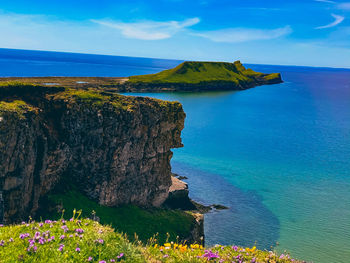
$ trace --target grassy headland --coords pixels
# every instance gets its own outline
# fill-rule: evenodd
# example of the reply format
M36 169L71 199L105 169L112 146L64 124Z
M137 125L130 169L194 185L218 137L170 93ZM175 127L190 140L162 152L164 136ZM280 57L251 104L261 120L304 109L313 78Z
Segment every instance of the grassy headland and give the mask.
M270 262L280 263L299 262L292 259L287 254L278 255L272 251L262 251L255 248L245 248L234 246L216 246L212 248L204 248L200 245L196 244L184 244L173 242L160 243L157 239L150 239L145 245L137 241L131 242L121 234L114 231L111 227L102 225L89 219L82 219L79 212L73 213L73 217L69 220L60 219L56 221L48 220L36 222L34 221L24 222L20 225L0 226L0 262L40 262L53 263L60 262L64 263L69 262L75 263L86 262L97 262L101 263L118 262L128 262L132 263L143 262L167 262L171 263L180 262Z

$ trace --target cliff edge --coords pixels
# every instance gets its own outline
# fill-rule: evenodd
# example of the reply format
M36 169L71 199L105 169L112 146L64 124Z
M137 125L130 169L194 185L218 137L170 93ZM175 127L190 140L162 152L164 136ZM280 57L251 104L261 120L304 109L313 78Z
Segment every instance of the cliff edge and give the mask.
M123 204L135 204L141 206L160 206L168 196L168 191L171 184L171 173L170 160L172 156L171 148L182 147L180 135L184 125L185 114L179 102L169 102L147 98L124 96L91 89L82 90L57 87L46 87L35 85L25 85L17 83L9 83L0 85L0 193L3 198L3 221L8 223L26 219L35 213L39 206L39 200L65 178L70 180L90 198L105 206L115 206Z

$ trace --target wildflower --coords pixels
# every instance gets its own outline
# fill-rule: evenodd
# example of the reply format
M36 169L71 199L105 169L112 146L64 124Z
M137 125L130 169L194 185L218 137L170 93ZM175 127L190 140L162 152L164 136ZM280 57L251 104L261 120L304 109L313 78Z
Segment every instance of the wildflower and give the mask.
M169 256L170 255L166 254L162 257L164 258L168 258Z
M104 260L100 261L98 262L100 263L106 263L106 261Z
M10 237L9 242L14 242L14 240L15 239L11 238Z
M115 259L110 259L110 262L115 262Z
M156 244L155 243L154 248L157 248L158 246L158 244Z
M39 227L42 227L43 225L43 223L39 223Z
M205 250L205 254L202 255L202 257L204 257L208 259L209 260L217 258L219 258L218 252L214 253L213 252L209 250Z
M164 246L165 248L169 247L170 249L171 245L170 243L165 243Z
M68 236L71 238L74 237L72 234Z
M103 239L100 239L96 240L97 243L104 244L104 240Z
M237 251L238 250L238 246L234 246L231 248L235 251Z
M81 251L79 247L78 246L75 250L76 252L80 252Z
M5 225L1 224L0 223L0 227L3 227Z
M45 224L51 224L53 222L50 220L45 220Z
M200 245L198 244L192 244L189 246L193 249L197 249L200 248Z
M61 235L60 238L62 241L65 237L65 235Z
M81 234L84 233L84 230L80 228L74 230L76 231L76 232Z
M94 259L90 256L87 260L89 262L93 260Z
M124 255L124 253L120 253L117 257L119 259L123 257Z
M5 242L6 241L2 240L0 242L0 246L4 246Z
M63 251L64 245L65 244L60 244L58 249L61 253Z
M25 234L20 234L20 236L18 236L22 239L24 239L30 236L30 234L28 233L23 233Z

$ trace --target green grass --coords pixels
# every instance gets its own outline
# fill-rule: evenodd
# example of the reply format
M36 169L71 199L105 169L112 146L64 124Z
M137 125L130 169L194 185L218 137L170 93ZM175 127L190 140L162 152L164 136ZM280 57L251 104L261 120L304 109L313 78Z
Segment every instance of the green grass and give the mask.
M33 111L36 109L25 102L21 100L15 100L10 102L0 101L0 115L1 115L6 112L6 113L10 112L12 113L16 113L20 118L24 118L24 113L28 112L29 111Z
M63 206L66 211L71 211L74 209L83 210L83 216L91 218L93 210L99 218L101 223L111 225L117 230L127 234L130 239L134 238L135 232L141 241L146 241L151 237L158 233L158 239L162 242L167 239L167 234L169 234L171 239L175 240L178 235L180 239L184 239L188 237L194 223L194 219L192 215L182 211L167 210L154 208L150 209L144 209L131 205L123 206L115 208L102 206L89 199L79 192L75 190L71 190L64 194L49 195L49 202L51 207L52 207L58 204ZM57 218L61 216L61 214L54 211L48 214L43 212L42 216L46 218Z
M71 220L67 221L60 220L56 221L47 220L38 222L32 221L18 225L4 226L0 226L0 263L13 263L17 262L36 263L42 262L49 263L97 262L101 263L118 262L126 262L133 263L144 262L155 263L166 262L170 263L181 262L208 262L209 258L211 262L267 262L286 263L293 262L288 255L278 256L275 252L263 251L257 250L255 247L251 248L217 246L213 248L204 248L196 244L179 244L175 242L167 243L161 245L156 240L152 239L145 245L137 241L133 242L128 241L122 234L114 231L111 227L102 225L94 221L87 219L81 219L79 213L74 212Z
M253 82L255 77L262 77L266 75L246 68L238 61L233 63L219 62L184 62L172 69L166 70L156 74L133 76L129 77L129 82L134 83L140 82L147 83L182 83L197 84L203 82L232 82L236 84ZM272 78L277 76L271 76Z

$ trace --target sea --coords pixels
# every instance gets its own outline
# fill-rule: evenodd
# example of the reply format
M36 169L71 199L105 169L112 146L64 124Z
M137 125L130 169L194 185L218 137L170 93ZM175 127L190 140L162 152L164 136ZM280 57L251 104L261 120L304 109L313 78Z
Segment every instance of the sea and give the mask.
M290 253L292 257L310 262L329 263L350 263L350 69L344 69L269 65L255 65L245 64L245 66L265 73L280 72L285 83L258 87L244 91L168 93L150 93L130 94L181 102L186 113L185 127L182 133L183 148L173 150L172 168L174 173L187 177L191 198L205 204L219 204L227 206L227 210L213 211L205 215L205 237L207 247L216 244L250 246L256 245L259 249L276 250L280 253ZM0 76L103 76L116 77L154 73L176 66L183 61L158 59L82 54L4 49L0 49Z

